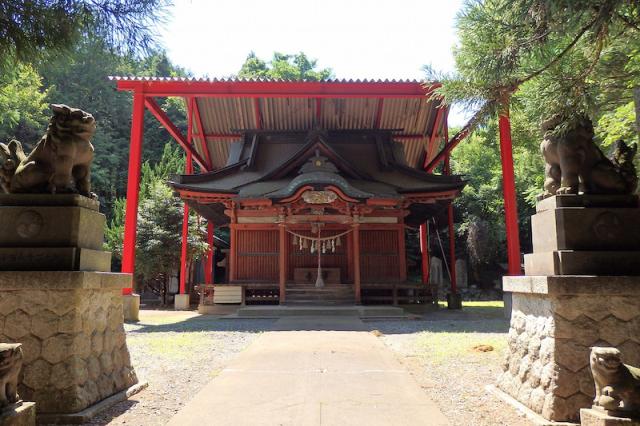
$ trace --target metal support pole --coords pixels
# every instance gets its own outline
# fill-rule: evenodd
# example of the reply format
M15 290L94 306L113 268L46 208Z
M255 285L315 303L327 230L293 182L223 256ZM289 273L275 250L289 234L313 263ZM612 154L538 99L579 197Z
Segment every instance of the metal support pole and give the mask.
M141 168L142 148L144 129L145 98L142 92L136 91L133 98L132 119L129 158L126 207L125 216L125 224L123 248L122 272L134 274L135 270L135 253L137 226L139 191ZM131 287L122 289L124 295L132 294L133 290L133 282Z
M515 182L513 163L512 144L508 105L506 105L499 117L500 145L503 181L503 189L508 260L508 275L520 275L521 273L519 232Z

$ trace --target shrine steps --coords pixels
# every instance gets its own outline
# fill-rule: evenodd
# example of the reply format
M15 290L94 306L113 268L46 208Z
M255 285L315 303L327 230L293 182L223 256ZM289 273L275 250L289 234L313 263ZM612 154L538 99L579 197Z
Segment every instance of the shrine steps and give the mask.
M313 285L305 285L296 284L286 287L286 305L353 305L355 297L352 287L347 285L327 285L318 289Z
M234 317L239 318L275 318L293 316L307 317L324 316L353 316L365 319L405 319L409 316L402 308L394 306L364 306L358 305L342 306L320 305L308 306L290 305L267 305L245 306L238 309Z

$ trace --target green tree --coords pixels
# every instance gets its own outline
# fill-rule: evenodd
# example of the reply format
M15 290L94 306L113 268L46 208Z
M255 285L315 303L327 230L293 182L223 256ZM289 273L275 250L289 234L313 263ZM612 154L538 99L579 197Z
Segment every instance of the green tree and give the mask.
M305 53L301 52L297 54L284 54L275 52L271 61L267 62L257 57L255 53L251 52L247 57L238 74L239 78L267 78L293 80L322 81L333 77L333 71L329 68L317 70L317 60L308 58Z
M44 130L47 120L47 104L45 100L48 95L48 90L43 88L42 79L34 68L28 65L18 65L10 71L0 75L0 142L5 142L13 137L19 140L29 139L35 141Z
M72 0L60 1L38 0L1 0L0 8L0 69L10 67L13 62L31 63L35 58L47 56L73 47L78 41L92 34L103 40L112 49L119 52L142 53L154 45L153 23L163 20L165 7L171 3L167 0Z
M144 163L141 172L141 181L136 252L136 279L139 284L159 295L166 303L167 287L170 280L180 268L181 252L181 238L183 215L183 202L173 195L172 191L165 183L171 174L184 168L184 157L180 149L172 144L166 144L160 161L153 165L148 161ZM118 269L122 256L125 209L126 199L120 198L114 202L114 213L105 231L106 249L112 251L114 259L113 269ZM206 238L206 222L201 223L193 213L189 216L188 265L203 255L208 249Z

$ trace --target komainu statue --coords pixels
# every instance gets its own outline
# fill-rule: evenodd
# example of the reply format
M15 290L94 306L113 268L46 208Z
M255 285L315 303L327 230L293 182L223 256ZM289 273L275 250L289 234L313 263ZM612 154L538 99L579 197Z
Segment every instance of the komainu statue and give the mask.
M637 148L637 144L628 146L621 140L616 142L611 158L607 158L594 142L594 133L591 120L583 116L563 130L558 129L564 121L558 114L541 124L546 134L540 148L546 162L545 173L544 192L540 198L544 198L558 194L577 194L581 191L585 194L630 194L635 192L638 183L638 179L633 161Z
M92 197L90 181L90 169L94 153L94 149L90 141L96 129L95 121L92 115L84 111L61 104L52 104L51 108L54 114L51 118L46 132L30 154L25 156L21 143L13 139L8 145L0 144L0 157L3 161L0 171L0 189L8 193L79 193L86 196Z
M591 347L590 364L592 373L595 383L595 393L594 406L611 411L627 413L633 416L640 414L640 369L622 363L620 350L610 347Z
M17 392L18 377L22 367L23 357L22 351L20 343L2 343L0 346L0 409L20 401Z

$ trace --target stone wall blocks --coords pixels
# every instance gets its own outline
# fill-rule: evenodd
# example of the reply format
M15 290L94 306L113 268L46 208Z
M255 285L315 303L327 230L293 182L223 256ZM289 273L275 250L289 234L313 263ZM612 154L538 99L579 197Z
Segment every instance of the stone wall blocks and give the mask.
M556 342L555 361L561 366L572 372L576 372L589 364L589 354L590 350L588 346L582 345L572 341L557 339Z
M108 329L112 331L117 331L123 322L123 314L122 310L118 310L116 307L112 306L108 311L107 318Z
M9 291L0 292L0 315L5 316L9 314L15 310L18 305L18 297L17 292Z
M595 396L595 389L594 380L589 367L588 367L579 371L577 375L578 376L579 388L580 392L592 398Z
M4 334L11 338L15 339L19 339L28 334L31 328L31 317L24 311L19 309L14 311L7 315L5 319L4 330Z
M93 381L95 381L100 377L101 371L101 365L99 360L97 356L90 356L87 360L87 364L88 374L89 378Z
M542 367L541 382L542 387L546 390L550 389L554 385L557 380L559 373L559 367L553 363L549 362Z
M82 392L84 396L89 403L100 400L101 398L100 392L96 382L92 380L88 380L82 387Z
M30 334L20 338L20 343L22 343L23 359L23 365L27 365L31 363L40 357L41 353L42 345L41 341L36 337Z
M74 354L79 356L84 359L88 358L91 354L92 346L92 342L89 336L82 334L78 334L73 337L74 344L73 342L74 348Z
M529 406L534 412L539 413L543 411L546 393L540 388L535 388L531 393Z
M111 332L108 331L104 333L104 344L103 351L111 353L116 347L116 345L115 334Z
M116 348L120 348L125 347L126 343L126 335L124 331L120 332L114 333L114 344Z
M93 314L93 316L95 324L95 329L100 332L104 332L107 327L107 314L105 310L101 307L100 306Z
M71 349L74 347L74 336L67 334L57 334L44 340L42 348L42 358L54 364L62 361L72 355Z
M77 333L81 332L83 328L81 319L79 313L76 309L72 309L66 313L61 316L59 322L58 331L62 333Z
M46 306L61 316L67 313L76 307L78 302L80 298L80 292L76 290L70 290L66 291L47 291L48 299L46 302Z
M98 332L94 332L91 337L91 349L93 354L95 355L99 355L102 351L104 347L104 336L103 334Z
M518 371L517 377L522 383L526 382L531 368L531 360L530 358L527 354L526 356L522 358Z
M609 316L598 323L597 328L600 340L603 340L616 347L629 338L627 323L621 321L613 316Z
M113 364L112 357L110 353L103 352L99 357L98 356L102 368L102 372L109 374L113 371Z
M534 358L536 360L531 364L531 369L529 373L528 381L532 388L538 388L540 385L542 374L543 367L541 363L538 359Z
M554 395L564 398L567 398L579 392L580 393L578 376L575 374L571 374L568 370L563 367L559 367L558 376L559 379L555 381L555 386L553 392Z
M546 337L541 340L539 356L542 363L545 364L552 362L555 346L554 339L550 337Z
M71 365L67 362L54 364L51 370L51 384L57 389L61 390L70 387L74 384L74 377Z
M518 312L514 312L512 316L511 323L511 328L513 328L516 332L516 333L520 334L524 332L526 328L526 316Z
M22 382L27 386L34 389L38 389L48 385L50 383L51 371L52 367L51 364L41 359L39 359L25 366L23 370L23 377Z
M628 340L617 347L621 351L623 363L628 364L634 366L640 366L640 344L631 340Z
M106 374L102 374L98 379L96 383L98 387L101 398L105 398L113 394L115 386L115 382L111 376Z
M609 297L609 311L617 318L624 321L629 321L640 316L640 301L636 298L620 296Z
M640 315L632 320L628 323L629 335L630 339L636 343L640 343Z
M533 390L529 384L525 382L519 387L517 395L517 399L525 405L530 407L530 404L531 394Z
M37 316L36 314L32 319L31 330L33 334L42 339L45 339L57 333L59 329L59 315L48 309L40 311Z
M579 296L559 296L557 299L557 303L555 306L556 309L555 313L561 316L565 319L570 321L574 319L583 314L583 306L580 300Z
M564 418L573 421L579 421L579 410L576 410L575 407L579 407L588 408L592 406L593 396L586 395L582 393L578 393L567 398L567 407L566 405L567 412Z

